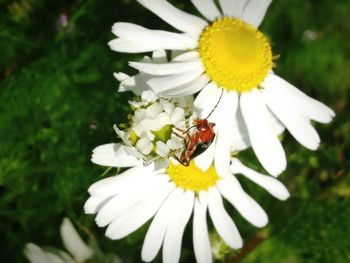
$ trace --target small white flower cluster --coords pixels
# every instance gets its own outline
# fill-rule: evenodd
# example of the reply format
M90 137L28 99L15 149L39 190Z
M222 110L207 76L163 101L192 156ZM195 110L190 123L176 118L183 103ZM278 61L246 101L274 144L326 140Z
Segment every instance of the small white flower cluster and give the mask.
M157 97L155 93L151 90L146 90L141 92L140 101L130 101L129 104L134 108L134 112L132 116L130 125L124 130L120 129L117 125L113 126L116 132L126 145L125 150L131 155L144 161L144 164L148 164L151 162L160 158L168 158L176 154L183 149L183 139L173 133L173 129L186 129L190 120L195 118L196 114L192 112L193 98L192 96L183 97L171 99L161 98Z

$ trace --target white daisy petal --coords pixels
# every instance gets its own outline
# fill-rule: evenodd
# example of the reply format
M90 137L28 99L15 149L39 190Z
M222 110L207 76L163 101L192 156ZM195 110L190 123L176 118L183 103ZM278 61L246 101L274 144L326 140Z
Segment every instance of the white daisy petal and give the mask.
M191 95L196 93L205 87L209 81L209 78L204 74L194 80L190 82L180 86L174 88L168 89L163 89L163 91L158 93L160 94L159 95L166 97L181 97Z
M181 50L186 50L195 48L197 46L197 42L192 38L183 34L176 33L160 30L152 30L135 24L123 22L117 22L112 26L112 31L118 38L113 40L108 43L112 50L120 52L133 53L145 52L150 51L154 51L162 49ZM130 47L126 46L130 43Z
M180 62L193 61L199 59L199 53L196 51L191 51L183 53L182 53L176 56L172 59L172 62Z
M179 74L162 77L150 79L147 83L156 93L158 93L162 91L162 89L170 89L178 87L182 85L187 84L196 79L203 73L203 69L191 71L188 72L183 74Z
M162 203L173 188L173 184L165 184L164 186L155 190L153 194L126 211L112 222L108 227L106 231L106 236L114 240L120 239L128 235L136 230L148 221L155 214Z
M193 210L194 200L194 191L185 191L177 201L177 206L173 208L173 209L169 215L166 233L164 238L163 249L163 262L172 263L176 263L179 261L181 252L181 245L184 231L187 224L189 220Z
M159 46L152 43L138 42L135 40L132 41L130 40L120 38L116 38L116 39L111 40L108 44L112 50L119 52L126 53L136 53L147 52L159 49Z
M226 175L229 167L230 161L230 145L229 141L233 131L233 119L232 115L235 115L238 105L238 96L236 92L228 92L224 91L224 93L221 98L221 100L215 110L217 114L214 116L217 116L216 123L218 131L217 135L215 155L214 159L217 172L222 177Z
M230 16L241 19L242 18L243 10L248 0L219 0L224 15L229 16Z
M35 244L31 243L29 243L25 245L24 253L28 260L32 263L48 263L46 262L55 263L74 263L74 260L69 257L65 252L61 251L59 251L63 253L66 255L65 260L57 255L53 254L54 253L47 252Z
M229 174L224 180L219 181L217 185L221 193L238 211L245 219L253 225L257 227L264 227L268 222L268 218L266 213L256 201L245 192L238 181L233 175Z
M90 196L88 200L85 202L84 207L84 212L87 214L93 214L97 213L100 209L109 199L105 197L100 197Z
M130 155L125 152L125 148L123 145L116 143L109 143L111 144L107 144L96 147L93 151L92 157L91 161L96 164L104 166L115 167L130 167L134 166L139 165L141 164L140 160L136 159L135 157Z
M183 32L189 33L198 36L202 32L203 28L207 26L207 22L199 17L189 14L180 10L164 0L137 0L137 1L166 22L175 28Z
M262 84L263 87L272 91L278 96L283 104L287 105L293 109L293 110L310 119L322 123L329 123L335 115L334 111L322 103L308 96L304 93L289 83L278 76L274 74L270 74L266 80Z
M215 151L216 147L215 148L217 138L215 136L214 140L207 150L206 148L206 150L203 153L198 156L194 158L195 163L197 167L204 171L208 170L211 165L212 165L214 158Z
M148 63L134 62L129 62L129 65L134 68L145 73L150 74L157 76L176 74L182 73L195 70L200 70L204 71L204 69L201 61L197 60L189 62L177 62L161 64Z
M148 167L139 166L131 168L124 172L118 175L103 179L97 182L90 186L88 190L90 194L96 197L106 197L110 196L115 195L127 188L148 180L149 176L153 173L153 165L146 166Z
M153 181L151 182L144 183L141 185L135 185L131 190L123 192L115 196L106 203L99 211L95 219L96 223L99 227L103 227L109 224L124 212L133 206L137 203L143 200L149 193L149 189L152 185Z
M142 260L148 262L152 261L155 258L159 251L163 242L166 230L168 218L172 211L177 205L178 199L182 196L183 192L180 188L176 188L168 197L164 202L155 216L146 234L142 249Z
M195 256L198 263L211 263L212 261L211 247L209 237L206 217L207 207L206 192L204 196L202 191L200 200L196 198L195 203L194 209L193 224L193 244Z
M160 64L167 63L167 55L165 50L163 49L155 51L152 54L152 59L153 63Z
M135 75L122 81L120 84L118 91L119 92L131 91L137 95L140 96L142 92L148 88L147 84L146 83L151 77L150 75L141 73L136 75Z
M120 82L121 82L129 78L130 78L130 76L122 72L116 72L113 74L116 79Z
M274 176L277 176L285 170L286 166L286 158L284 150L281 144L268 121L268 111L263 97L261 93L258 89L253 89L252 91L244 93L241 96L240 103L242 114L246 124L250 140L255 153L260 162L268 172Z
M218 88L218 87L214 82L210 82L207 86L202 89L201 91L197 96L194 102L194 105L196 110L199 114L201 118L206 118L215 106L219 100L221 93L222 90Z
M240 107L238 107L236 114L233 119L232 127L231 142L231 150L234 151L239 151L247 149L251 145L250 142L247 128L244 122L243 117L241 113Z
M263 188L273 196L280 200L284 200L288 199L290 195L288 190L281 182L274 178L270 176L264 175L257 172L242 164L238 159L234 158L232 161L231 167L231 171L235 174L239 173L243 175L249 179Z
M191 0L191 1L193 4L202 15L208 19L208 20L213 21L222 16L220 12L215 4L213 0Z
M64 245L68 252L79 262L83 262L85 261L93 255L93 251L90 247L85 244L71 222L68 218L64 218L60 228L60 232L62 239Z
M320 143L320 138L314 127L313 127L308 119L304 117L299 115L291 108L287 105L283 103L280 96L274 93L271 89L268 88L264 90L265 96L266 101L268 106L286 127L288 130L298 142L307 148L311 150L316 150Z
M251 24L256 27L259 27L262 22L264 18L268 8L272 1L273 0L249 0L245 7L243 11L243 17L242 17L244 21Z
M236 249L241 248L243 244L243 241L236 226L231 218L226 211L223 205L223 201L221 196L216 188L212 187L208 193L208 203L209 213L212 220L214 226L218 233L225 242L229 246Z
M238 107L237 112L234 118L233 123L231 138L231 150L234 151L241 151L246 149L251 146L251 143L250 143L248 131L245 123L244 122L240 107ZM267 112L269 122L271 125L276 135L280 135L285 129L285 128L279 120L274 116L272 112L268 109L268 114Z

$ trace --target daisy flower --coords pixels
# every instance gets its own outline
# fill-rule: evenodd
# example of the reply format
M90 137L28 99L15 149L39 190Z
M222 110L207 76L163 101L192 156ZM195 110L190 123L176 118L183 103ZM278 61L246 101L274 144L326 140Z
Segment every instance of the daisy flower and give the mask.
M333 111L322 103L311 98L272 72L274 58L269 40L258 29L272 0L219 0L220 8L211 0L190 0L204 18L183 12L164 0L137 0L141 4L180 32L171 32L160 30L153 30L130 23L115 23L112 30L117 37L108 44L112 49L119 52L136 53L162 50L160 49L183 52L171 61L166 63L130 62L131 66L151 76L147 83L160 96L181 96L182 92L187 95L200 91L194 103L202 118L206 117L217 102L223 89L223 95L215 114L209 118L218 126L216 145L220 148L220 158L213 155L214 159L226 160L224 172L228 169L230 152L232 147L231 138L238 128L247 145L251 145L257 157L265 169L274 176L278 175L286 168L286 158L284 150L277 136L280 130L276 132L270 120L276 118L292 135L297 141L310 150L316 150L320 142L320 137L310 122L328 123L335 115Z
M235 249L241 248L243 242L239 232L234 222L224 207L223 197L248 221L256 227L264 227L268 221L267 215L258 203L244 191L237 178L236 174L241 174L257 184L279 200L286 200L289 196L288 191L283 184L273 177L258 173L242 164L238 159L233 158L228 172L223 178L218 175L213 165L205 172L198 168L192 160L188 167L172 161L165 167L156 167L153 163L147 166L139 165L123 164L119 161L126 156L128 152L123 152L120 144L98 146L94 151L94 162L101 165L129 167L126 171L118 175L103 179L93 184L89 189L90 197L85 204L85 212L89 214L96 214L96 224L101 227L107 226L106 235L113 240L121 239L129 235L150 220L152 220L145 237L141 253L143 261L149 262L154 259L162 247L163 263L179 262L181 251L181 244L185 228L193 213L193 246L196 259L199 263L212 262L211 247L207 224L207 210L215 229L227 245ZM109 163L97 161L109 159ZM128 156L133 159L137 161L136 157Z

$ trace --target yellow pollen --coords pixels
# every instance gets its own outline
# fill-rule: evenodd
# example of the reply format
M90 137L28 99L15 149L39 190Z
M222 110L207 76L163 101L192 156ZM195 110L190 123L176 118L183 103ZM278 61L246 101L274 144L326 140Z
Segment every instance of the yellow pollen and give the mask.
M238 19L228 17L224 17L215 21L214 23L205 28L200 37L199 42L199 53L207 74L210 78L220 86L228 90L232 90L240 92L246 92L258 86L266 77L273 65L271 47L265 36L253 26Z
M217 181L220 179L216 172L215 167L212 165L208 170L204 172L195 166L194 161L191 161L188 167L181 164L176 165L171 162L167 169L167 173L176 186L183 188L187 190L192 190L198 193L202 190L206 191L212 186L216 185Z

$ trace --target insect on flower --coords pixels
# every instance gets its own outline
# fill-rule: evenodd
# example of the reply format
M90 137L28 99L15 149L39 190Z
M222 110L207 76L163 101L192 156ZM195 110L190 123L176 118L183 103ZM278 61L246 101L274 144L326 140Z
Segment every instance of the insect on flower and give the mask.
M190 161L208 149L215 137L215 133L213 128L214 128L216 124L208 121L208 119L217 107L220 101L223 94L223 89L218 101L213 109L206 118L202 119L197 119L193 121L193 125L185 131L174 127L174 134L184 139L184 149L179 157L175 156L175 157L181 164L185 166L189 166ZM192 133L189 132L194 129Z

